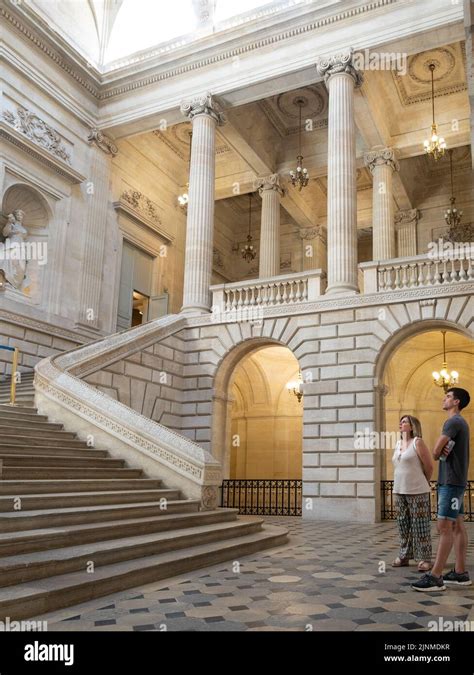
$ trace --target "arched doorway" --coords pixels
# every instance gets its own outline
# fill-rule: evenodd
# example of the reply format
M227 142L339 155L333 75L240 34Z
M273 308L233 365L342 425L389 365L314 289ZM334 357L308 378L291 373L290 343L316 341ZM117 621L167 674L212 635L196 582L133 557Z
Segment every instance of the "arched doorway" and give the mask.
M265 339L254 339L238 345L224 358L218 370L215 381L213 425L213 454L222 462L224 483L224 505L239 507L242 513L257 513L261 515L295 515L301 513L303 404L294 393L289 391L286 385L298 377L299 367L298 361L287 347Z
M398 436L398 425L400 417L404 414L412 414L420 420L423 432L423 437L429 449L432 449L441 432L446 415L442 408L444 393L443 388L435 385L433 381L432 373L441 369L443 360L442 339L442 331L446 331L446 357L449 370L459 371L459 385L473 393L471 384L474 380L474 341L468 332L445 322L430 322L429 325L412 326L410 331L403 336L396 336L396 345L386 345L383 361L383 369L379 362L379 409L378 422L380 455L380 476L382 484L382 518L394 518L393 497L390 490L393 477L392 457L394 444ZM474 440L474 405L471 405L462 412L471 429L471 445ZM471 463L468 479L474 481L474 467ZM438 465L436 462L433 480L437 478ZM435 506L435 497L433 493L433 509Z

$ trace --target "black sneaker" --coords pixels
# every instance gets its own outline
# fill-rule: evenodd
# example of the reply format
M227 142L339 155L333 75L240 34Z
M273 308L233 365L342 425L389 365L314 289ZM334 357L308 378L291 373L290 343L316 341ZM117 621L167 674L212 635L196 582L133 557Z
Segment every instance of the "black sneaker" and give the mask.
M416 582L411 585L414 590L424 592L431 592L442 591L446 590L443 577L436 577L429 573L425 573L420 580Z
M472 584L468 572L458 573L454 569L443 576L443 581L447 584L468 586Z

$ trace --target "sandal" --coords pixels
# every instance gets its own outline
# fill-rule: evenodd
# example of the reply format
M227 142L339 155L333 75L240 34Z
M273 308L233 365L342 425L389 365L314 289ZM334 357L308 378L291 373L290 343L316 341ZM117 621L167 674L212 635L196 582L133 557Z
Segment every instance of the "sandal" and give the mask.
M424 572L428 571L432 569L432 565L430 561L420 561L418 564L418 571L423 572Z
M409 566L409 560L410 559L397 557L393 562L392 565L394 567L398 567Z

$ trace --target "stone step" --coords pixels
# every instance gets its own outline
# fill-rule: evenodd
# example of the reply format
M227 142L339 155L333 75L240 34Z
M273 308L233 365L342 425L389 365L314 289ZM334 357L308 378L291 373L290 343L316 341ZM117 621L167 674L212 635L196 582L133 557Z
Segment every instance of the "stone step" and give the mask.
M17 510L27 511L32 510L63 508L82 506L135 503L158 501L164 498L171 500L180 500L180 490L166 489L158 489L154 490L119 491L99 492L72 493L50 494L36 494L21 496L0 496L0 512L9 512Z
M0 533L0 557L83 544L175 530L198 525L235 520L238 514L238 509L219 509L211 511L197 511L164 515L155 517L113 521L105 523L97 523L62 526L58 528L47 528L36 530L17 531L8 533Z
M164 532L86 544L48 551L37 552L16 556L0 558L0 587L4 587L28 582L33 580L76 572L81 572L85 575L90 574L87 570L92 561L95 570L102 566L164 553L248 535L260 531L264 519L239 519L234 521L184 528L178 532Z
M58 494L76 492L91 492L106 491L129 490L158 489L162 488L162 480L158 479L143 478L129 479L94 479L91 478L87 479L41 480L0 480L0 495L19 496L30 494Z
M63 430L63 424L57 424L46 421L47 419L36 415L29 416L17 415L9 415L8 413L0 412L0 425L13 427L17 430L29 429L48 430L48 429L55 430Z
M16 511L4 512L0 514L0 529L1 533L77 524L105 522L113 520L121 520L143 518L164 515L170 513L195 511L199 509L200 502L196 500L167 500L164 505L154 502L92 506L33 511Z
M193 570L242 557L267 548L283 545L287 539L287 532L284 528L265 525L262 531L231 539L209 543L160 554L98 567L92 575L84 571L61 575L4 588L0 602L0 616L8 616L14 620L37 616L41 614L137 586L137 583L143 585Z
M10 424L6 424L0 421L0 438L16 436L41 439L46 438L64 440L73 439L78 440L76 434L73 432L68 432L61 429L50 428L49 426L41 427L33 427L21 425Z
M1 474L1 480L24 480L45 479L49 478L58 479L117 478L139 478L143 476L142 469L120 468L116 469L112 468L88 468L80 467L60 468L36 466L34 467L3 467Z
M39 446L76 447L81 448L88 447L86 442L75 438L63 438L55 436L43 437L33 437L21 434L21 432L17 434L3 434L0 436L1 440L0 444L9 445L26 445Z
M42 446L38 446L36 447L15 445L11 446L0 444L0 453L7 455L22 455L26 454L31 455L45 455L62 457L63 456L92 458L103 457L108 457L109 455L108 451L89 448L48 447Z
M92 457L86 456L82 457L74 456L66 456L50 455L46 453L29 455L30 454L12 454L4 453L0 448L0 460L3 464L4 469L10 467L39 467L64 467L71 468L80 467L91 468L95 467L102 468L121 468L126 466L125 460L106 457Z
M7 403L0 403L0 413L4 412L9 414L22 415L26 415L32 418L45 417L43 416L37 416L37 409L31 406L16 405L12 406Z

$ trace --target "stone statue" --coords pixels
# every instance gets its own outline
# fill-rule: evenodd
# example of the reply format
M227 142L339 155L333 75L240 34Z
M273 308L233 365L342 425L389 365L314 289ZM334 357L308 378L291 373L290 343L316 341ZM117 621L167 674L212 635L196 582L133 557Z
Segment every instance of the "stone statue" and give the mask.
M3 259L0 259L0 268L3 272L6 280L13 288L20 290L26 277L26 259L22 252L24 248L24 242L28 233L26 229L23 225L24 211L17 209L7 216L7 222L3 229L3 235L5 239Z

